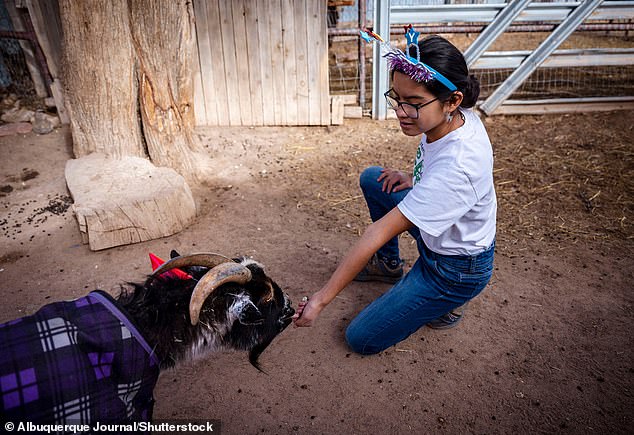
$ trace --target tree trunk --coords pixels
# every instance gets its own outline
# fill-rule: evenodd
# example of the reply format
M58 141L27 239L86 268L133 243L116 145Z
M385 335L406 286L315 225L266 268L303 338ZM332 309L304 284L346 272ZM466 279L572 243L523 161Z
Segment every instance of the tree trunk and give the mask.
M197 210L186 180L199 180L212 171L205 171L208 160L201 152L193 128L193 63L196 59L191 0L59 0L64 34L64 82L71 119L75 158L67 164L66 177L83 240L94 250L166 236L179 231L193 221Z
M63 78L73 137L73 151L77 158L96 152L115 158L126 156L145 157L141 128L138 118L137 77L136 79L134 53L130 36L130 25L127 3L123 0L97 0L87 1L61 0L60 11L63 27Z
M193 97L193 73L196 45L192 2L183 0L177 1L131 0L129 2L132 41L137 60L137 76L139 80L139 97L143 130L149 156L156 165L173 167L187 178L195 178L199 172L196 164L201 161L201 156L196 154L202 150L193 132L194 122Z
M192 3L187 0L59 0L64 31L64 81L71 118L75 157L81 157L94 152L99 152L109 157L137 156L149 157L155 165L171 167L189 180L203 179L207 161L193 132L194 121L193 100L193 71L196 47Z

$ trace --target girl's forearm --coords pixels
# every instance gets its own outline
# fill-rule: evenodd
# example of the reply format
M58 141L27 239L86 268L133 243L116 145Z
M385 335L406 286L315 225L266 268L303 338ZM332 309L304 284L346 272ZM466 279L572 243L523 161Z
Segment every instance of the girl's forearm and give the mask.
M364 267L372 256L381 246L375 247L375 243L372 243L372 232L370 227L364 233L362 237L348 252L328 281L315 295L319 303L322 307L330 303L354 278Z
M319 304L322 308L333 300L354 278L363 268L368 262L374 253L389 240L394 237L413 226L402 214L396 207L380 220L375 222L366 229L362 236L348 252L331 277L327 282L314 296Z

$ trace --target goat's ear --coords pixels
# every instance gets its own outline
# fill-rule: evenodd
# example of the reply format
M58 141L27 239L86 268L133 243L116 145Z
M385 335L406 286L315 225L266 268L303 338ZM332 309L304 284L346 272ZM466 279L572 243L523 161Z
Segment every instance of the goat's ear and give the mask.
M172 259L180 256L180 254L175 250L171 250L170 254L170 258Z
M261 325L264 321L264 317L258 308L250 301L243 305L239 313L238 318L241 324L246 325Z

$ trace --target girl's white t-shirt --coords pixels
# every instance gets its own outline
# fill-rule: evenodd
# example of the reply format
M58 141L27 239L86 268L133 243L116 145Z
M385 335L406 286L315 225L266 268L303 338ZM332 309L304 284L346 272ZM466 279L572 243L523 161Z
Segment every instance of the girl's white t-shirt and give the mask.
M437 253L445 255L475 255L489 248L495 237L497 203L493 180L493 151L488 135L479 117L471 110L461 110L465 119L464 126L429 144L424 133L420 143L414 169L414 187L397 206L403 215L420 229L422 238L427 247Z

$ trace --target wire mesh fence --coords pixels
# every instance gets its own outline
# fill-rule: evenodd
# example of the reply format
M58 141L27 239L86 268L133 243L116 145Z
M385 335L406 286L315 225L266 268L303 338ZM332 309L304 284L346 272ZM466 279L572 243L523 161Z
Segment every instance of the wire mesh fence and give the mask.
M33 82L28 69L26 59L19 39L11 35L14 30L10 17L3 1L0 1L0 43L0 101L12 94L23 100L33 100L37 98ZM30 42L21 42L27 44Z
M539 68L517 89L510 98L520 100L562 98L634 96L634 64L623 66L611 66ZM358 57L358 36L330 36L329 65L331 94L359 94L360 71ZM590 48L594 47L629 48L634 47L634 38L631 31L632 20L611 20L603 24L602 30L588 30L575 32L569 39L567 48ZM493 50L532 50L549 34L542 29L539 33L515 33L513 38L503 39L509 35L503 35L500 42ZM510 75L513 68L472 70L481 82L481 98L486 98ZM333 28L346 29L358 27L358 0L353 5L340 8L339 21L331 24ZM490 0L452 1L436 1L392 0L393 5L494 3ZM364 109L371 108L372 54L369 46L366 51L366 103ZM452 40L461 39L463 43L459 48L464 49L477 37L477 33L464 33L460 34L442 34ZM368 20L371 20L373 0L368 0ZM541 0L542 4L553 0ZM548 23L538 23L543 27ZM617 30L625 26L625 30ZM482 27L488 23L482 23Z
M560 98L616 97L634 95L634 65L620 66L568 67L546 68L538 68L512 95L511 99L526 100ZM481 98L487 98L515 69L508 68L506 69L474 70L474 74L479 78L481 85Z
M16 39L0 38L0 98L10 94L15 94L21 97L31 98L35 98L35 89L27 68L25 57L19 44Z
M17 39L9 36L0 36L0 95L12 93L31 96L35 94L34 86L28 71L24 54ZM9 33L13 31L13 25L3 1L0 1L0 31Z

